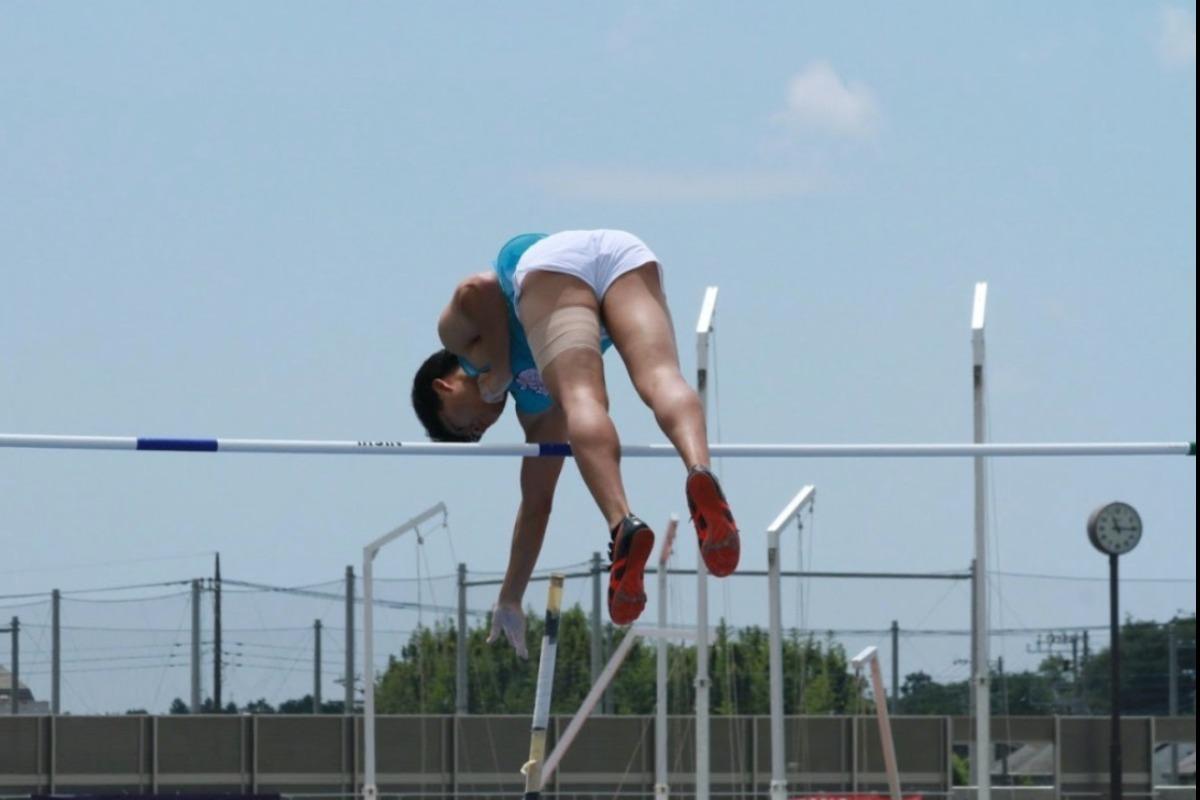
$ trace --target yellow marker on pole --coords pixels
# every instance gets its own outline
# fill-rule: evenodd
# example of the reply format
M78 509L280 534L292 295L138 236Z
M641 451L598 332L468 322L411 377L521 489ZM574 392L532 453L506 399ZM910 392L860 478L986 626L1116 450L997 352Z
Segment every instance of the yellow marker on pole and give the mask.
M565 576L560 573L551 574L545 618L545 626L539 663L537 684L532 724L529 758L520 771L526 777L524 797L528 800L536 800L541 797L542 768L545 756L547 733L553 686L560 612Z

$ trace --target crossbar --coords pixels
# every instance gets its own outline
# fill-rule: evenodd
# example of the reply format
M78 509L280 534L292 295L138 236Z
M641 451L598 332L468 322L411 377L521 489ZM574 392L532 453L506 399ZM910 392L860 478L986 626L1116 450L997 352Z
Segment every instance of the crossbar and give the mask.
M523 443L497 444L410 442L387 440L313 440L172 438L50 435L0 434L0 449L45 449L334 455L488 456L527 457L571 457L571 445L562 443ZM996 457L1195 456L1196 441L1162 442L981 443L835 444L710 444L711 457L752 458L891 458ZM673 445L663 444L621 445L622 457L678 457Z

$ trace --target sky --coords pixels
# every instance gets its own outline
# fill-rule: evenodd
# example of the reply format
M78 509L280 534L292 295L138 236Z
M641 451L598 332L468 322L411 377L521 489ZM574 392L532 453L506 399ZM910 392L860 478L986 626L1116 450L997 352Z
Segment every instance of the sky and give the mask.
M661 257L685 375L696 374L695 323L705 286L719 285L709 431L720 442L962 442L972 437L970 314L975 282L988 281L988 436L995 441L1182 441L1196 438L1196 76L1194 3L764 3L664 3L6 4L0 16L0 432L317 439L424 439L407 399L415 366L437 346L435 319L459 279L487 267L501 244L517 232L609 227L634 231ZM218 551L226 578L284 586L327 584L331 592L367 542L440 500L449 507L449 529L391 546L376 562L392 599L452 606L457 562L476 575L503 571L517 499L515 460L0 451L0 618L22 617L27 681L39 698L48 696L48 592L171 582L210 575ZM1195 610L1195 460L1138 458L993 461L989 477L993 626L1070 629L1107 623L1106 561L1086 543L1087 514L1112 498L1134 503L1145 521L1145 541L1123 561L1123 613L1158 621ZM964 571L973 556L971 461L728 460L717 465L743 530L745 568L766 568L764 528L802 485L817 486L817 506L800 535L785 537L784 567L826 570ZM80 714L164 707L187 692L185 586L66 595L64 709ZM311 691L312 620L327 624L325 695L335 695L344 625L338 602L231 591L226 621L247 644L231 661L225 697L278 700ZM970 593L965 583L814 580L785 587L784 624L819 630L967 629ZM578 565L607 543L602 521L570 465L562 480L541 565ZM656 458L623 465L634 511L661 528L671 513L685 514L682 467ZM662 440L613 352L606 359L613 418L627 443ZM965 637L906 637L901 670L965 678ZM764 626L767 594L760 578L711 583L712 618ZM381 658L435 612L380 612ZM1017 669L1037 664L1033 637L996 637L991 650ZM695 584L680 578L668 593L673 622L695 621ZM504 418L485 441L518 441L516 419ZM566 602L591 603L588 580L569 581ZM838 638L849 651L886 640L871 632ZM696 563L685 520L676 565ZM468 604L485 612L495 590L478 588ZM525 598L534 610L545 604L540 583Z

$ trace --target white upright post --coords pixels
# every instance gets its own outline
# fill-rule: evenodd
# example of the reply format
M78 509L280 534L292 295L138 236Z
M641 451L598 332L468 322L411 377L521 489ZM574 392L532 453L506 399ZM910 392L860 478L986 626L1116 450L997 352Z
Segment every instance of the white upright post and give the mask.
M695 800L709 800L710 780L709 672L708 605L707 581L708 571L698 552L697 557L697 623L695 697L695 760ZM709 353L709 343L718 291L718 287L710 286L706 290L697 326L697 389L707 426L707 388Z
M973 618L974 638L973 669L975 733L975 748L971 764L978 800L990 800L990 776L992 753L990 734L990 629L988 607L988 546L986 524L986 459L978 456L974 458L974 535L975 561ZM985 374L985 342L984 338L987 284L982 282L975 285L972 324L974 444L982 444L986 438Z
M665 638L657 638L655 760L656 780L654 793L656 798L669 798L668 769L668 714L668 643ZM659 566L657 577L658 627L667 628L668 564L677 530L678 517L673 513L668 523L665 539L660 551Z
M807 485L793 498L767 529L768 545L769 633L769 649L771 767L770 800L787 800L784 719L781 586L781 565L779 556L780 532L793 518L797 518L806 507L811 505L815 497L815 487Z
M444 524L448 515L445 503L439 503L367 545L363 550L364 683L364 773L363 800L377 800L375 720L375 685L373 635L373 560L382 547L407 532L414 529L440 513Z
M363 569L364 673L364 775L363 796L364 800L377 800L375 736L375 686L373 638L373 560L376 550L369 546L364 548Z

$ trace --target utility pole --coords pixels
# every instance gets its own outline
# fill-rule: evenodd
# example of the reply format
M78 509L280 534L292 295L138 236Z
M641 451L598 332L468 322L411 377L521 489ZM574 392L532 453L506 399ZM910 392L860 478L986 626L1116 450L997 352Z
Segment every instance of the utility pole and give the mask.
M57 715L61 713L61 592L55 588L52 592L52 672L51 695L51 714Z
M466 563L459 563L458 569L457 636L456 659L456 675L455 708L457 714L464 715L469 712L468 679L468 668L467 649L468 645L466 625L467 573L467 567Z
M223 649L222 644L221 591L220 561L219 552L215 557L215 569L213 582L214 600L214 622L213 691L214 713L222 713L222 685L221 681Z
M1009 745L1005 742L1002 757L1002 772L1004 780L1004 785L1008 786L1012 784L1009 777ZM1003 656L999 656L997 661L998 665L998 675L1001 687L1005 687L1005 677L1004 660ZM1008 710L1006 706L1004 714L1008 714Z
M11 687L12 713L15 717L19 712L19 696L20 692L19 669L19 633L20 623L18 617L13 616L11 620L11 633L12 639L11 650L12 654Z
M899 688L899 628L898 621L893 620L891 626L891 638L892 650L891 655L892 659L891 666L892 699L891 710L893 714L899 714L899 708L900 699Z
M10 678L11 682L10 691L11 713L15 717L19 712L19 625L19 617L13 616L9 628L0 628L0 633L7 632L11 634L11 665Z
M198 578L191 582L191 685L190 708L192 714L198 714L202 711L201 679L201 582Z
M355 598L354 571L352 566L347 566L345 572L345 638L344 653L345 661L344 714L353 716L355 705L355 696L354 692L355 682L355 617L354 610Z
M1177 716L1179 712L1178 703L1178 645L1176 623L1174 619L1167 624L1168 642L1168 714L1172 717ZM1179 760L1178 743L1172 742L1170 746L1170 768L1171 784L1175 786L1179 785L1179 777L1178 764Z
M321 692L321 644L322 624L320 618L314 621L314 674L313 705L312 714L320 714L322 701Z
M1060 688L1063 682L1062 675L1068 668L1071 672L1073 684L1071 691L1072 698L1070 704L1072 714L1081 712L1079 645L1083 635L1079 632L1066 632L1058 633L1052 632L1044 635L1039 634L1033 645L1026 645L1026 653L1048 656L1056 663L1058 679L1053 687L1056 704L1061 702ZM1066 655L1068 651L1071 655L1069 661Z

